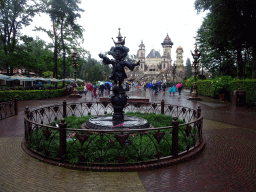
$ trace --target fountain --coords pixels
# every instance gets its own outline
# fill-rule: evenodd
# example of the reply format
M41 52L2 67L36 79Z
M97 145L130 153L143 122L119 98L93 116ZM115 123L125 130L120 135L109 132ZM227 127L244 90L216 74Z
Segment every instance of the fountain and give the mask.
M113 68L112 74L110 79L114 81L114 85L112 90L113 94L110 99L113 107L114 108L114 112L112 116L106 116L94 117L89 120L85 125L87 129L125 129L129 128L130 129L134 129L149 128L150 124L146 120L136 117L128 116L124 116L124 112L123 110L127 104L127 99L128 97L125 92L130 90L127 88L123 89L122 84L127 77L125 71L125 67L131 70L140 65L140 61L134 63L128 62L124 60L127 55L129 51L129 48L125 47L125 38L123 39L120 32L120 27L119 29L118 38L117 36L118 41L117 42L112 38L114 42L115 46L111 47L110 51L106 54L113 56L114 59L110 59L105 55L99 53L99 57L103 59L103 64L107 65L108 64L112 64Z

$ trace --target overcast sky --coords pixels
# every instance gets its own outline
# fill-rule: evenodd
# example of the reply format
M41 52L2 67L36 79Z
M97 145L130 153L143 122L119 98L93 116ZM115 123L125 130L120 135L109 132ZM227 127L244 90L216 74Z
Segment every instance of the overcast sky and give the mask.
M188 56L192 62L192 57L190 51L193 51L195 46L195 38L197 29L201 26L205 14L198 14L194 8L194 0L180 0L176 1L172 0L159 0L155 1L133 0L126 1L118 0L82 0L80 7L85 10L81 15L82 16L77 22L85 28L84 35L84 41L83 48L89 51L94 59L99 60L98 54L105 51L109 51L113 45L112 37L116 40L118 33L118 28L121 28L121 35L126 38L126 45L130 50L129 54L136 54L142 39L144 43L147 55L152 48L160 52L161 56L163 52L161 44L168 33L173 43L171 60L176 61L176 50L179 46L183 47L184 53L184 66ZM44 40L49 42L47 35L37 32L31 32L35 26L41 26L45 28L51 28L52 24L48 16L41 15L41 17L35 16L33 24L25 29L21 32L29 34L32 36L38 36Z

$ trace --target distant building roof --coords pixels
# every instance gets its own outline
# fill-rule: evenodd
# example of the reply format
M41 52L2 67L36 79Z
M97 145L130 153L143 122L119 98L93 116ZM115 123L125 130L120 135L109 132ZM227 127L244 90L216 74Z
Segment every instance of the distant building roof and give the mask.
M154 50L153 48L147 56L147 58L161 58L161 56L159 52Z
M143 44L143 40L142 40L140 45L138 46L141 47L145 47L144 42Z
M171 45L172 47L173 43L170 38L168 34L167 34L163 42L162 44L161 42L162 46L165 45Z

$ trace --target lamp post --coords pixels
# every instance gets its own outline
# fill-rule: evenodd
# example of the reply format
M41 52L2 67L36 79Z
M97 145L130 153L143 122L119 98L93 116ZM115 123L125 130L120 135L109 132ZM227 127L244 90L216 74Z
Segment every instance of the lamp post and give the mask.
M189 100L194 100L201 101L202 99L198 97L197 86L196 80L196 76L197 70L199 67L198 62L199 64L198 60L201 54L197 48L197 44L194 45L196 45L194 53L193 54L191 50L191 54L192 54L194 60L192 68L193 66L194 70L194 78L193 89L192 94L190 98L187 99Z
M77 70L77 65L78 67L77 60L77 53L75 50L72 55L72 61L73 59L72 65L74 69L74 83L73 88L74 86L73 91L73 93L68 97L72 98L79 98L83 97L79 94L78 95L77 84L76 78Z

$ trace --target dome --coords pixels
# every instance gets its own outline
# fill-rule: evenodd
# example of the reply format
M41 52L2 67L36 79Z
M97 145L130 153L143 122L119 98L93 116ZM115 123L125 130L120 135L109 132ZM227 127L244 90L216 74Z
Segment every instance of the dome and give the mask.
M178 51L178 49L183 50L183 49L180 45L177 49Z

